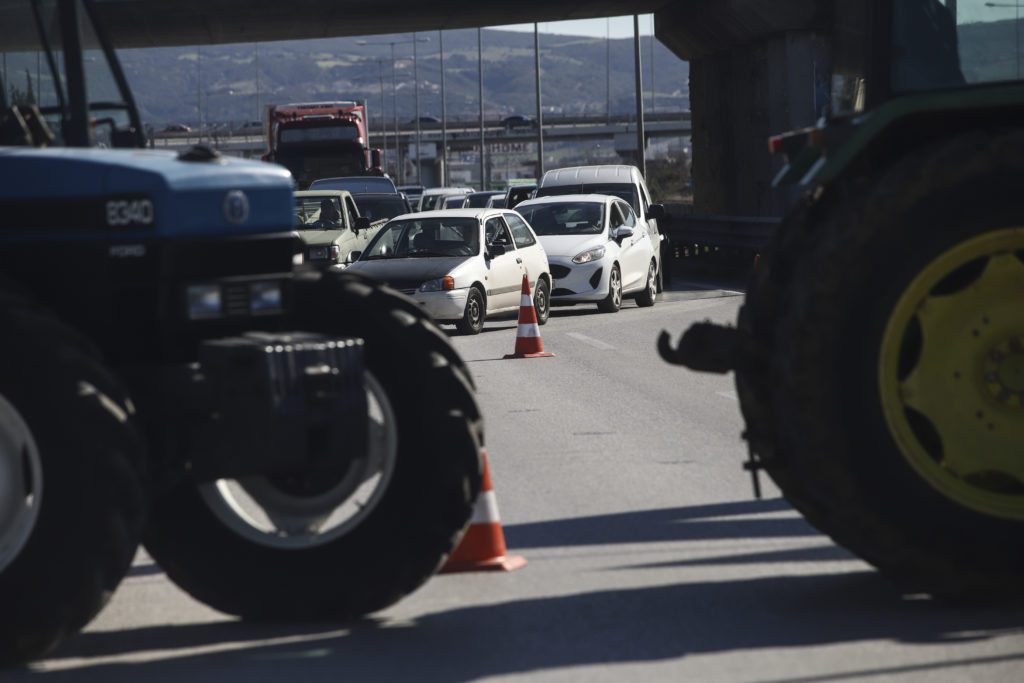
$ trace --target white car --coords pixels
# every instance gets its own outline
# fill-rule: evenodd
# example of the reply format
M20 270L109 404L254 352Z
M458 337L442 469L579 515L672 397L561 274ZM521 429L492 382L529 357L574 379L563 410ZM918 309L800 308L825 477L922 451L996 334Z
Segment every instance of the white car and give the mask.
M596 303L602 312L618 312L624 297L634 297L639 307L654 306L657 290L657 247L644 222L639 221L628 203L614 196L593 194L553 196L524 201L515 208L534 229L548 255L550 271L554 279L551 295L554 304Z
M420 198L419 203L415 209L419 212L435 210L440 208L445 198L451 196L464 196L475 192L470 188L431 188L424 191Z
M438 322L454 324L462 334L478 334L488 316L519 311L523 274L528 277L539 324L545 324L550 312L551 277L546 254L533 230L516 212L500 209L457 209L402 215L386 224L349 268L385 283L409 296Z
M664 205L654 203L641 173L636 167L623 165L603 165L566 168L547 171L541 180L535 197L575 195L582 194L605 194L619 197L630 205L639 223L649 235L654 244L658 271L658 291L662 290L663 276L668 274L663 267L663 261L671 257L667 236L662 229L666 215Z

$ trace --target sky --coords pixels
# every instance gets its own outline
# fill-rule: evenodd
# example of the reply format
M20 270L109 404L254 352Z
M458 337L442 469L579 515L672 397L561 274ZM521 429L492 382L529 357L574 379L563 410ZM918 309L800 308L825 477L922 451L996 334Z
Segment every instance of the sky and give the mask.
M607 21L603 18L599 19L574 20L557 22L541 22L538 29L542 33L554 33L568 35L582 35L592 37L605 37L610 24L611 38L627 38L633 36L633 17L628 15L623 17L614 17ZM650 35L652 31L652 14L640 15L640 35ZM505 30L533 32L533 23L490 27Z

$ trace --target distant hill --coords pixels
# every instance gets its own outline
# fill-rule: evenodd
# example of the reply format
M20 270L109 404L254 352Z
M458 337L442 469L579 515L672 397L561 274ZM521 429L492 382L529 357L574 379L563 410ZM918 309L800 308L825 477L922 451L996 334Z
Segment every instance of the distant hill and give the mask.
M253 43L202 47L201 52L194 47L123 50L119 52L145 122L157 127L173 122L193 124L197 121L197 99L202 93L204 121L241 122L260 118L256 104L256 49ZM387 120L393 122L391 52L388 45L358 45L359 37L258 44L260 104L329 99L367 99L373 120L380 116L381 74L383 78ZM604 39L541 34L542 97L546 113L603 114L606 110L606 61L608 46ZM535 108L533 34L485 29L484 38L484 96L487 115L532 114ZM478 115L477 52L476 30L445 31L446 100L449 118L475 119ZM659 111L688 109L688 65L654 41L654 105ZM612 113L627 114L635 110L633 39L619 39L610 42ZM419 44L420 115L440 116L440 79L437 32L418 34L431 42ZM410 121L414 113L412 44L397 45L397 104L400 121ZM651 38L643 38L645 92L650 92L651 64ZM367 41L408 40L410 35L371 37Z

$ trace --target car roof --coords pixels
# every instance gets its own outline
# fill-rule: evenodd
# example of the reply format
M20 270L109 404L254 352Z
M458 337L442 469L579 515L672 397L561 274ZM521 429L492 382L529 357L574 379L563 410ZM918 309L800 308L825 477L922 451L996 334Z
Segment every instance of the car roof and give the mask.
M445 188L429 188L424 191L424 195L430 194L431 195L443 195L447 194L451 195L460 194L467 194L473 192L471 188L458 188L449 187Z
M543 177L540 184L541 187L550 187L564 185L595 183L631 183L639 178L639 171L636 167L627 165L598 165L596 166L582 166L559 169L548 171Z
M397 193L373 192L366 192L364 193L351 193L354 198L385 198L395 200L401 200L402 196Z
M492 208L467 208L457 209L435 210L407 214L397 217L393 220L405 219L444 218L482 218L485 214L488 216L498 215L512 211L498 207Z
M589 194L552 195L525 200L518 205L517 208L525 205L548 204L574 202L604 203L615 200L623 201L611 195L589 193Z
M364 181L368 180L383 181L387 181L394 185L392 180L386 176L378 175L358 175L354 176L344 176L321 178L316 179L312 182L339 181Z
M344 190L323 189L325 190L315 190L297 191L293 193L297 197L335 196L339 196L352 193Z

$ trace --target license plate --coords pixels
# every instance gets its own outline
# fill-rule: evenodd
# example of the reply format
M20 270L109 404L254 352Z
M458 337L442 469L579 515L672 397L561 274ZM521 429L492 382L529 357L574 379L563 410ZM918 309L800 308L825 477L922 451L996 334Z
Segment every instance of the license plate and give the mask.
M316 248L311 248L309 254L310 260L327 260L329 251L327 247L314 247Z

